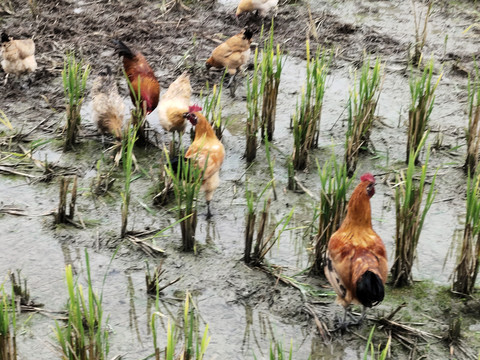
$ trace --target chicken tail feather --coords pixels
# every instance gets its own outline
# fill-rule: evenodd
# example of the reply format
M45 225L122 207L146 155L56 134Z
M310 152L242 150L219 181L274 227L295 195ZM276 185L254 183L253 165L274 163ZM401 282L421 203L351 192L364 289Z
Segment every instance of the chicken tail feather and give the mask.
M182 160L179 156L174 156L172 157L171 157L170 161L172 168L173 174L180 174L180 177L182 177L183 167L188 161L187 157ZM189 173L187 170L187 174L186 176L187 178L189 177ZM188 171L189 167L189 165L187 168Z
M114 39L113 42L115 45L115 51L119 56L123 56L129 58L133 58L135 55L129 47L120 40L116 39Z
M381 302L384 298L384 286L382 281L378 275L370 271L366 271L362 276L357 282L356 287L356 296L360 303L366 307L371 307L376 305Z
M1 37L1 43L8 42L10 41L9 37L6 33L2 32Z

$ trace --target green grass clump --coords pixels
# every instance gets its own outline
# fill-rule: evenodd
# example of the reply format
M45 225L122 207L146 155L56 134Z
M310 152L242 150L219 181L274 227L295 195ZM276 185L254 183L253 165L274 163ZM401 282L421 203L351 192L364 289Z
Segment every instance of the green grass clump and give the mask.
M281 342L279 341L275 341L270 343L269 354L268 360L292 360L293 358L293 345L291 341L290 347L288 353L286 353ZM254 354L254 359L257 360L257 358Z
M183 313L183 346L180 354L175 356L177 346L180 341L179 337L181 336L174 323L169 317L167 328L167 341L164 353L165 355L164 360L171 360L179 359L190 360L203 360L211 338L208 334L208 324L206 324L202 337L198 331L200 322L198 312L190 293L187 290L185 298ZM157 319L163 316L159 310L158 292L157 294L156 305L156 311L152 316L150 324L152 330L155 353L155 360L161 360L158 344Z
M102 301L103 295L98 296L93 290L88 253L85 250L87 277L87 297L85 297L82 285L77 283L74 279L71 265L67 265L66 270L66 280L69 297L68 306L68 317L66 326L61 325L57 320L55 324L55 332L62 359L75 360L103 360L108 359L109 346L108 339L108 332L105 328L103 317Z
M174 166L166 149L164 150L167 161L165 169L172 181L175 195L177 212L181 227L182 239L182 245L183 251L195 251L195 234L197 222L197 203L198 195L202 183L204 170L195 165L196 158L188 159L185 158L183 148L178 158L178 164ZM205 167L207 166L208 158L205 162Z
M206 88L207 96L205 97L203 109L204 114L206 118L210 123L218 139L221 140L225 129L229 122L228 119L222 119L221 94L222 94L223 86L224 79L227 72L226 70L223 76L218 87L215 83L213 86L211 96L209 93L209 84L207 81Z
M473 175L477 173L478 162L480 157L480 74L477 62L475 60L474 65L474 71L473 76L469 75L468 88L468 126L466 130L467 155L464 167L465 172Z
M268 190L272 185L272 179L263 189L258 196L248 188L248 180L246 183L246 191L245 191L247 206L244 261L248 264L255 265L261 265L264 261L265 257L279 239L281 235L286 229L293 215L294 208L286 215L280 219L277 223L272 226L269 223L269 212L271 201L269 196L264 196ZM257 208L263 197L263 207L257 222ZM255 244L254 246L255 225L257 224ZM270 229L273 229L268 233L266 232Z
M137 139L137 134L139 127L138 125L134 125L131 123L128 127L125 136L122 137L122 163L125 180L124 181L124 189L121 193L122 202L121 211L122 220L121 231L121 238L125 237L128 220L128 216L131 193L130 188L132 177L133 170L132 168L134 160L133 148L135 143Z
M259 73L260 65L258 58L258 47L255 51L254 60L254 72L251 80L247 77L247 110L246 133L246 152L245 154L247 163L253 162L256 157L257 145L257 136L260 119L260 106L259 99L261 95L260 88L261 90L261 81Z
M131 111L131 118L128 126L122 139L122 146L121 150L122 164L125 179L124 184L124 190L121 194L122 202L121 213L122 217L121 234L121 238L125 237L128 219L128 213L131 193L130 190L130 185L132 180L133 166L135 159L133 151L134 146L139 137L138 135L142 130L145 119L145 110L141 100L140 89L140 81L138 81L138 87L137 91L134 91L133 87L126 74L124 73L128 84L134 97L134 102L135 106Z
M373 344L373 335L375 330L375 326L373 326L370 332L367 342L363 358L365 360L374 360L376 359L381 360L385 360L389 354L389 350L391 342L391 336L389 336L388 340L385 346L382 351L380 348L381 345L378 346L378 356L376 356L375 351L375 347ZM369 354L370 352L370 356L368 356Z
M340 226L346 214L347 204L347 194L354 177L348 178L346 164L341 165L337 163L335 155L333 153L330 160L326 161L321 168L317 159L317 168L321 187L320 200L317 211L315 212L318 217L318 226L317 233L314 239L315 247L314 256L315 254L314 262L312 266L312 272L316 274L323 274L324 262L325 255L328 243L332 235Z
M311 58L309 41L307 40L306 46L307 62L306 68L307 72L305 85L302 89L300 104L297 103L295 114L293 116L293 125L294 149L292 157L295 170L302 170L306 168L308 159L309 150L318 146L320 127L321 114L326 86L326 79L331 61L332 57L331 52L318 48L316 52L315 57Z
M364 61L357 84L357 72L355 72L354 79L354 87L350 91L348 105L348 122L346 136L346 145L345 160L350 177L356 168L359 153L362 148L367 145L370 140L370 135L375 117L375 112L380 94L384 71L379 58L377 58L371 70L371 60L368 56Z
M271 180L273 195L274 200L277 200L276 186L275 179L274 170L275 160L272 156L271 151L271 145L269 140L268 139L268 135L266 132L264 135L265 153L268 165L269 173Z
M434 174L427 191L427 184L426 180L430 149L427 152L424 165L421 168L420 177L418 181L414 179L415 175L415 160L424 144L428 133L426 133L423 137L416 152L410 157L406 173L402 170L397 177L397 183L395 189L396 227L394 264L391 269L393 287L399 287L411 285L413 281L412 274L412 268L417 246L424 222L426 216L435 198L435 188L436 173ZM426 196L423 211L421 208L424 196Z
M17 360L16 333L16 316L15 295L12 287L11 301L5 293L3 283L0 287L0 360Z
M261 89L261 93L263 97L262 110L261 138L265 138L266 134L268 141L272 141L275 127L276 107L279 87L282 73L286 59L279 45L275 47L273 42L274 36L274 21L272 19L269 37L264 43L264 49L262 52L261 73L262 71Z
M62 77L64 90L64 94L66 99L66 110L67 114L66 135L64 146L64 151L72 150L74 147L81 122L80 110L85 97L87 80L90 70L90 65L84 66L82 61L78 62L75 57L74 53L68 53L64 60L64 67L62 71Z
M257 135L259 127L261 128L261 136L263 140L266 134L268 141L272 141L275 125L276 107L281 75L285 62L285 58L279 46L274 47L273 40L273 21L269 37L264 43L264 48L259 55L258 51L258 47L255 51L254 62L254 72L251 80L247 78L247 114L246 137L246 159L249 164L256 158L257 142ZM261 32L263 34L263 26Z
M441 79L442 75L441 73L436 82L437 83L432 83L434 63L432 59L425 67L421 76L414 76L412 72L410 79L410 85L411 103L409 111L407 148L407 152L406 163L409 164L409 158L415 153L415 165L418 165L418 156L421 154L417 151L420 147L420 144L425 134L428 130L428 124L435 100L435 91Z
M480 175L477 174L473 180L468 176L467 185L466 216L462 246L458 262L453 275L453 282L452 289L454 292L466 297L473 294L480 264Z

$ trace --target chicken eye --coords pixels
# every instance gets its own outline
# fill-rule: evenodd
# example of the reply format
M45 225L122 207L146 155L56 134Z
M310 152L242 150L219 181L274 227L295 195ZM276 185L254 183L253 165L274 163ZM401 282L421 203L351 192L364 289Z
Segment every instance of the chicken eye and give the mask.
M375 194L375 191L374 184L370 183L367 187L366 189L367 193L368 196L371 197Z

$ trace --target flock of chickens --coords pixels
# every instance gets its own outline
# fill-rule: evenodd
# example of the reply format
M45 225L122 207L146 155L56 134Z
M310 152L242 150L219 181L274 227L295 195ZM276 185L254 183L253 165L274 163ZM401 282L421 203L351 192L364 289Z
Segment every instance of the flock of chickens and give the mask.
M375 193L375 179L370 173L362 175L360 184L355 188L348 205L347 214L341 226L331 237L325 259L325 274L337 294L337 300L345 309L345 317L340 322L341 328L364 319L365 311L359 319L354 319L349 309L351 303L362 304L364 308L374 306L384 299L384 286L387 276L387 259L385 247L382 241L372 228L371 219L370 199ZM186 72L179 76L160 98L160 86L152 69L145 58L140 52L132 50L120 40L113 40L118 55L123 58L123 67L134 89L140 89L140 99L148 115L158 107L160 124L166 131L183 133L188 120L195 128L195 138L185 154L186 158L193 159L199 168L204 169L202 189L205 193L208 209L208 216L211 216L209 204L219 183L219 171L225 156L224 146L216 136L211 126L197 105L190 105L191 89L189 77ZM122 136L122 130L125 105L118 91L114 75L109 66L94 79L91 93L93 104L93 120L102 134L109 134L120 140ZM230 76L230 85L234 80L236 74L248 63L253 33L246 29L216 47L206 62L206 67L226 68ZM2 47L2 67L6 74L18 75L35 71L37 65L35 59L35 46L33 40L14 40L3 33L1 37ZM236 15L257 10L260 15L265 16L277 4L279 0L241 0L236 11ZM351 316L354 321L347 321L347 315ZM133 103L136 96L130 93Z

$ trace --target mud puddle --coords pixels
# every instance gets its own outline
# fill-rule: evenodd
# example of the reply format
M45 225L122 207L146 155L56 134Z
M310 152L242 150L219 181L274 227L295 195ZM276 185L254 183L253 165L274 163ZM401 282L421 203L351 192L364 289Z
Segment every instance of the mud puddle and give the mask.
M144 278L145 260L153 266L162 261L168 280L183 276L181 281L164 291L159 310L174 319L181 320L184 291L190 290L212 337L206 357L212 359L266 359L271 341L281 341L286 348L292 340L294 359L362 359L366 341L352 333L325 343L318 334L312 318L303 310L305 301L298 290L242 263L245 219L244 185L248 178L250 188L260 192L269 179L263 149L259 148L257 162L247 170L244 158L245 86L242 78L234 100L225 91L222 97L223 116L233 118L222 140L228 153L221 172L222 183L213 198L214 219L205 220L205 202L201 197L197 233L198 255L180 252L180 229L174 228L156 242L166 253L153 259L129 242L120 240L120 192L124 183L121 168L112 172L116 181L108 196L94 197L90 184L97 174L98 160L103 171L111 166L110 154L104 152L90 120L89 98L83 110L82 138L76 153L61 154L61 131L64 107L60 79L64 50L75 47L91 64L95 74L107 63L118 69L119 63L107 42L114 36L138 47L153 65L164 90L180 71L173 71L188 50L191 55L183 65L190 65L193 90L198 96L206 81L219 75L206 75L202 63L216 43L211 40L238 33L234 20L235 1L191 3L194 14L175 10L163 16L157 3L129 2L58 2L57 7L39 2L40 13L33 19L27 6L14 2L14 15L1 15L2 26L19 37L36 33L39 68L30 89L21 87L21 83L0 92L0 107L22 134L35 129L22 144L28 147L33 141L51 140L32 152L37 159L49 161L80 176L77 216L86 228L54 227L51 213L58 204L58 177L46 183L18 176L0 176L0 204L21 209L26 216L0 215L1 230L0 275L19 268L28 280L31 295L48 309L56 312L64 308L67 296L64 280L65 264L72 264L81 282L85 282L84 248L89 252L95 282L99 290L105 271L104 310L109 316L111 356L122 355L124 359L144 359L153 352L149 321L154 308L153 300L146 295ZM340 160L343 154L345 108L354 69L366 49L387 60L385 80L377 111L380 121L371 133L377 154L360 158L358 173L369 171L380 174L376 194L372 199L373 227L385 242L391 263L394 252L395 214L393 198L394 168L399 169L405 157L406 119L409 103L408 73L405 69L406 50L413 37L413 19L409 2L399 1L337 2L321 1L310 4L321 45L339 49L329 77L322 116L320 148L312 153L309 170L296 176L312 193L319 194L315 158L322 164L334 152ZM426 50L444 61L444 73L432 115L429 143L442 133L442 147L431 155L430 174L438 168L437 194L420 239L414 273L415 280L428 280L445 288L454 269L456 245L462 226L466 180L461 169L464 157L464 142L466 77L454 69L471 66L471 56L479 44L476 30L462 35L464 28L475 21L477 12L461 4L439 3L432 16ZM299 4L281 4L275 24L276 38L290 52L281 82L274 142L275 170L279 199L272 203L271 221L278 221L295 206L292 222L268 257L269 263L281 266L284 275L296 275L309 266L310 242L301 229L310 224L315 200L307 195L287 191L286 156L291 153L293 140L288 128L305 75L305 36L309 23L306 7ZM171 208L151 205L161 151L153 147L137 151L142 176L132 183L133 198L129 218L129 230L161 229L175 221ZM422 314L445 319L456 299L434 297L442 288L392 292L374 314L390 313L402 298L412 305L401 312L409 313L413 322L426 322L425 329L443 336L447 323L432 323ZM20 358L54 359L54 320L43 315L23 316L18 342ZM323 281L303 275L295 278L325 292L325 296L314 299L316 310L329 322L340 309ZM418 346L428 359L447 358L449 349L443 342L434 341ZM465 328L473 352L479 352L478 332L467 330L479 322L478 317L466 312ZM157 133L160 144L170 138L160 129L156 112L148 120ZM392 349L393 359L406 356L407 351L398 344ZM124 83L119 81L127 106L131 106ZM366 337L372 324L368 323L358 331ZM415 303L421 296L428 310ZM111 267L107 267L115 250L119 249ZM380 331L376 343L387 341ZM41 171L31 170L40 179ZM12 149L4 145L2 151Z

